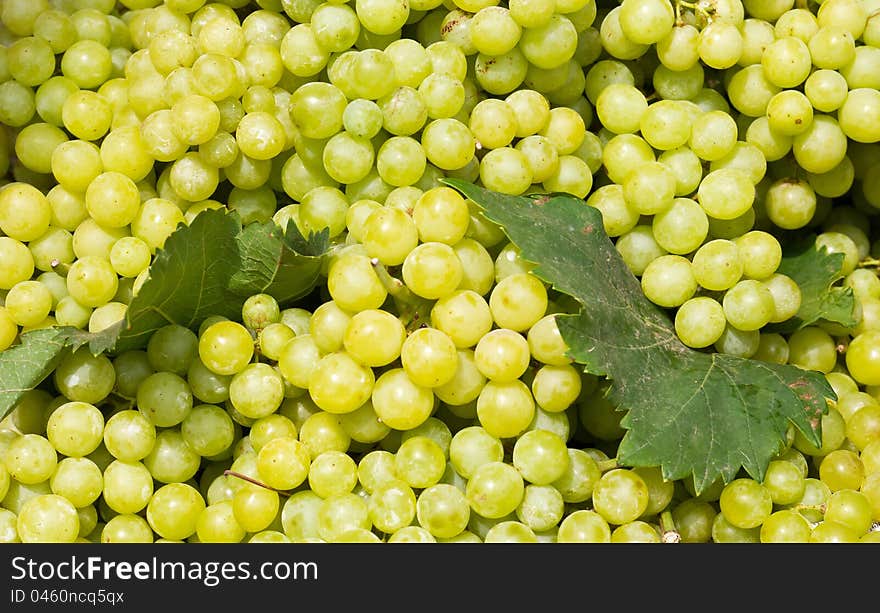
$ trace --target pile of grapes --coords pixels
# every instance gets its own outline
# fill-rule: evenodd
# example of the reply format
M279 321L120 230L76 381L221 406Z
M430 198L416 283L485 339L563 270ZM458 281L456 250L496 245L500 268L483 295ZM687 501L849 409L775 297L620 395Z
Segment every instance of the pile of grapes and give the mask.
M87 346L67 351L49 377L21 397L0 423L0 542L880 542L880 0L167 0L2 0L0 35L0 357L30 332L58 325L98 334L122 320L169 236L211 208L234 212L243 223L294 224L304 237L326 231L330 244L315 291L292 303L254 292L236 318L214 315L191 328L170 321L139 348L93 354ZM471 181L503 195L567 193L602 211L605 232L651 302L667 312L686 347L823 372L836 395L822 419L820 447L794 428L760 482L745 473L697 491L693 478L666 481L659 466L633 467L617 463L623 413L607 399L608 379L587 373L570 357L555 316L578 311L578 303L538 277L503 230L442 179ZM779 271L787 241L814 235L817 247L841 256L838 286L853 291L858 318L854 326L818 321L786 331L774 326L795 318L807 296L794 278Z

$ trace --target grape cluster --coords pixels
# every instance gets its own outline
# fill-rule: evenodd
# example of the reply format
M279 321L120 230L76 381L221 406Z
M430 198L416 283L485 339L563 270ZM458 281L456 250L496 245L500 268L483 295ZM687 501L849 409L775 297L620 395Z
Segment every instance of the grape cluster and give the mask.
M877 217L880 206L880 0L621 0L354 0L348 3L313 0L4 0L0 19L0 352L31 330L58 325L98 332L121 320L169 235L207 209L235 210L244 224L271 221L307 234L327 229L332 246L311 300L282 306L269 294L251 295L237 320L209 316L196 331L174 324L157 330L142 349L94 356L85 347L65 356L45 384L27 393L0 425L0 540L124 542L501 541L874 541L880 514L880 293ZM620 467L615 459L621 415L605 396L608 381L582 372L567 355L554 318L579 306L540 280L501 230L440 178L463 178L504 194L568 193L601 210L605 229L650 301L667 310L687 347L794 365L824 373L838 397L822 420L823 442L818 449L794 430L761 483L745 476L695 492L692 480L665 481L658 467ZM844 255L841 284L855 292L861 317L853 328L818 322L786 335L768 330L796 314L804 298L797 283L778 271L786 238L812 232L827 250Z

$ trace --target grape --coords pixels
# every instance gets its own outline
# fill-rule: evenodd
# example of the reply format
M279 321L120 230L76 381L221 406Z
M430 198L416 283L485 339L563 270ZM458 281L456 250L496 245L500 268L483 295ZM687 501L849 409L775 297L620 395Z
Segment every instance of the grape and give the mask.
M34 485L48 480L57 468L58 456L51 442L45 437L38 434L24 434L11 442L5 450L4 461L9 477L25 485Z
M199 517L206 507L205 503L198 491L190 485L183 483L169 483L158 488L147 505L146 518L154 532L163 538L174 540L183 540L196 532L196 527Z
M413 436L402 441L395 455L394 471L397 476L411 487L419 489L423 489L438 483L446 467L446 459L442 449L434 440L426 436Z
M580 509L572 512L560 522L556 541L563 543L607 543L611 541L611 529L606 520L596 511Z
M205 366L214 373L221 375L233 375L244 369L250 361L254 350L253 339L247 329L241 324L231 321L221 321L210 326L199 336L198 349L199 357Z
M473 511L483 517L490 518L501 518L514 511L519 505L524 495L525 486L522 478L515 468L503 462L487 462L476 469L467 484L466 497Z
M156 440L156 428L140 411L130 410L123 410L113 415L106 420L103 431L103 442L109 452L117 459L130 462L141 460L149 454Z
M232 500L232 509L235 522L246 532L259 532L269 527L276 516L280 507L279 495L276 491L256 486L247 485L238 489L235 493Z
M795 511L789 510L780 510L772 513L762 524L760 530L760 539L761 543L770 542L809 542L811 535L810 525L804 517Z
M449 382L455 375L458 365L458 352L452 339L444 332L434 328L426 327L412 332L402 343L400 351L400 359L402 368L413 382L418 385L429 388L434 388Z
M87 507L97 500L103 489L103 475L100 468L93 462L86 458L67 457L60 461L50 480L50 486L53 493L63 497L78 508Z
M17 531L22 543L73 543L79 532L79 519L75 508L72 503L62 496L55 494L35 496L24 504L18 514L17 521Z
M104 470L104 480L103 499L109 508L120 514L131 513L137 513L146 507L154 492L154 485L153 478L149 471L141 462L135 461L114 460Z
M143 459L143 463L153 478L160 483L182 483L194 477L200 465L201 457L187 444L178 427L162 430L158 432L155 443L149 454Z
M101 412L92 404L74 401L65 403L55 409L49 416L46 427L47 437L56 451L66 456L79 458L87 455L94 451L102 441L104 428L104 418Z
M207 505L198 518L196 526L196 534L200 542L210 543L215 542L228 542L235 543L240 542L246 537L246 531L237 523L233 510L233 502L229 500L225 500Z
M564 440L555 434L545 430L531 430L522 434L515 443L512 454L512 462L524 479L535 485L547 485L557 480L563 476L568 468L569 458Z
M732 481L723 488L719 502L721 513L726 521L736 528L746 530L759 527L771 515L773 502L771 494L764 485L753 480L745 478L740 478Z

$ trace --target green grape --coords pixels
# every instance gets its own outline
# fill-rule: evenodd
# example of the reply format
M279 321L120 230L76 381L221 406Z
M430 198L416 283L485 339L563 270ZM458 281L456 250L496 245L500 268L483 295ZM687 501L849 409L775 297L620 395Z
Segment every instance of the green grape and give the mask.
M54 410L49 416L46 428L47 437L57 452L70 457L84 457L96 449L102 440L104 428L104 418L100 410L93 405L85 402L66 402Z
M722 301L723 310L727 321L733 326L742 331L758 330L768 323L773 317L775 312L774 299L770 291L762 282L752 279L745 279L739 281L725 292Z
M649 491L647 485L640 475L632 471L624 469L614 469L603 474L595 484L593 488L592 499L594 509L610 524L620 525L635 520L646 511L649 500Z
M543 430L531 430L520 435L514 445L512 459L514 465L526 481L536 485L547 485L556 481L562 477L568 468L569 458L564 440L554 433Z
M866 533L871 527L873 519L873 512L869 498L859 491L850 489L842 489L833 492L827 502L823 521L832 521L848 527L860 536Z
M147 505L146 518L154 532L163 538L175 540L183 540L196 532L196 526L199 518L206 507L205 501L196 489L186 483L169 483L158 488Z
M504 451L501 441L479 426L469 426L457 432L453 436L449 448L449 462L456 472L465 478L469 478L479 466L488 462L503 460Z
M603 126L616 134L634 133L639 130L641 121L648 108L648 104L645 97L635 86L625 83L612 83L600 91L595 103L596 113Z
M247 532L255 533L268 528L272 523L278 513L280 506L279 495L276 491L248 484L238 489L234 494L232 500L233 515L239 526Z
M196 525L196 534L200 542L207 543L221 542L232 543L242 542L246 535L246 531L236 520L233 510L233 503L230 499L208 504L199 516Z
M794 463L783 460L775 460L770 462L766 470L763 484L770 492L774 505L782 505L793 504L802 498L805 492L805 475Z
M308 483L311 490L323 498L352 491L357 483L357 465L353 459L342 451L330 450L322 453L314 458L309 468Z
M807 326L790 334L788 341L790 353L789 358L790 363L809 369L827 373L833 369L837 361L837 353L836 344L832 336L818 326Z
M611 533L611 543L657 543L662 542L660 533L658 528L651 524L640 520L636 520L616 527Z
M13 286L6 295L5 306L6 312L16 324L25 327L32 327L37 325L49 315L52 309L53 297L48 287L39 281L21 281Z
M161 483L183 483L195 476L200 466L201 458L197 453L190 448L181 433L179 427L175 427L162 430L158 432L154 445L149 454L143 459L143 463L155 480Z
M795 511L783 509L774 512L765 519L760 528L760 542L767 543L798 542L802 543L810 541L811 529L809 522L801 515Z
M374 388L375 377L371 368L359 363L345 351L336 351L325 355L318 360L309 378L308 390L312 400L324 410L336 414L342 414L354 411L370 398Z
M395 474L411 487L421 489L435 485L443 475L446 465L446 459L441 446L428 436L413 436L402 441L395 455Z
M857 542L861 535L847 526L834 521L823 521L813 529L810 538L810 543L846 543Z
M55 370L53 376L55 384L59 391L71 401L79 401L94 404L100 402L109 395L115 385L115 371L109 358L103 354L96 356L92 355L88 349L83 348L72 352L63 358Z
M234 408L242 415L247 418L256 419L263 417L276 411L282 402L284 395L284 385L282 375L270 365L263 363L251 363L233 376L229 384L229 400Z
M129 409L120 411L107 418L102 434L105 447L115 458L127 462L135 462L141 460L147 456L154 446L156 438L156 427L141 412Z
M199 338L198 347L199 358L206 367L213 372L220 375L233 375L243 370L248 364L253 356L254 342L250 333L242 324L228 320L217 322L205 329Z
M672 508L671 514L677 530L683 543L707 543L712 537L713 524L717 513L714 507L708 502L690 498L682 501Z
M556 541L562 543L611 543L611 529L607 521L596 511L580 509L569 514L560 522L557 534Z
M322 501L317 512L317 531L320 538L331 541L348 530L355 528L361 528L367 530L373 527L367 502L356 494L350 492L332 496Z
M104 479L103 500L109 508L119 514L132 513L137 513L146 507L154 492L154 482L149 470L140 461L132 461L114 460L105 469L103 475Z
M334 449L342 451L346 451L351 443L351 438L342 426L340 418L335 414L319 411L308 416L299 427L300 431L300 440L305 443L312 458L324 451Z
M464 493L456 487L451 485L441 483L426 488L419 493L416 503L416 516L420 525L426 529L436 538L452 538L460 534L466 529L470 516L470 507Z
M642 273L641 282L642 289L646 297L657 305L665 307L676 307L683 304L695 294L698 283L691 262L683 256L672 254L666 254L654 259L647 265Z
M697 296L687 300L677 309L674 320L675 329L678 336L689 347L698 348L707 347L718 341L723 333L727 323L722 305L712 297L706 296Z
M370 493L380 485L397 479L394 466L395 462L394 454L388 451L380 449L375 449L363 455L358 462L357 472L359 486L363 487L366 492Z
M18 437L9 444L5 451L3 461L10 477L21 484L28 485L33 485L47 481L56 470L58 461L57 453L52 444L47 438L38 434L25 434Z
M181 434L191 449L203 457L216 456L231 446L235 435L234 423L226 411L216 405L202 404L194 406L180 424Z
M93 462L86 458L79 458L69 457L61 460L49 481L53 493L62 496L76 507L81 508L89 506L99 498L103 488L103 475L100 468Z
M386 481L375 486L372 490L368 504L369 519L375 527L383 532L390 534L395 533L409 525L415 519L417 510L417 498L412 488L401 479L391 478Z
M19 511L17 518L17 531L22 543L73 543L79 532L79 519L75 508L71 502L56 494L48 494L34 497L26 502Z
M876 374L876 368L880 355L880 333L876 330L869 330L857 335L849 345L845 356L847 369L852 377L859 383L865 385L880 385L880 378Z
M190 412L193 405L192 391L184 378L174 373L166 371L158 371L146 377L138 388L136 401L138 410L156 426L165 428L180 424Z
M531 528L521 522L509 520L496 523L488 530L484 538L484 542L489 543L532 543L537 542L537 536Z
M760 527L748 528L741 528L729 522L723 513L718 513L714 518L712 523L711 534L712 542L717 543L756 543L760 542Z
M771 515L773 502L771 493L765 486L758 482L747 478L738 478L727 484L722 491L719 501L720 510L725 520L735 527L744 530L757 528Z
M865 476L864 466L856 452L841 448L832 451L820 459L819 467L819 479L828 486L832 493L846 489L858 490L861 486Z
M500 462L487 462L478 467L468 481L466 489L466 497L473 511L483 517L493 519L501 518L515 511L521 502L524 495L525 487L522 478L513 466Z

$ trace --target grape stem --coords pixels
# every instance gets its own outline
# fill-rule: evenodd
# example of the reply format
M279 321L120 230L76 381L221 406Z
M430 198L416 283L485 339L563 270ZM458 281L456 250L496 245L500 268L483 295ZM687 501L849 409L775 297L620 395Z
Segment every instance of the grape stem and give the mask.
M290 492L273 488L260 481L239 472L227 469L222 473L226 476L230 476L238 478L263 488L277 492L280 496L290 497Z
M699 15L708 22L711 22L711 14L697 2L690 2L683 0L675 0L676 21L680 21L681 17L681 7L689 8L695 13Z
M378 277L388 293L394 300L400 318L408 333L418 328L430 319L431 302L413 293L404 282L390 274L385 266L376 258L372 258L371 263Z
M63 262L57 259L52 259L50 265L53 271L63 276L67 275L70 269L71 264Z
M134 408L136 401L133 399L125 397L116 393L111 393L102 403L102 405L108 406L112 412L116 412L122 410L130 410Z
M681 543L681 535L677 529L670 510L666 510L661 513L660 518L661 538L663 543Z
M602 473L621 467L618 463L616 458L606 460L597 462L597 466Z
M799 504L792 507L792 509L799 512L804 511L817 511L824 515L826 508L826 504L817 504L813 505L803 504Z
M880 268L880 259L871 257L866 257L860 261L858 266L861 268Z

